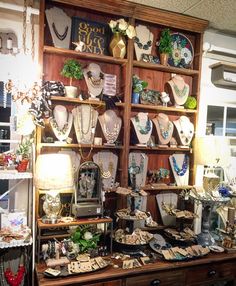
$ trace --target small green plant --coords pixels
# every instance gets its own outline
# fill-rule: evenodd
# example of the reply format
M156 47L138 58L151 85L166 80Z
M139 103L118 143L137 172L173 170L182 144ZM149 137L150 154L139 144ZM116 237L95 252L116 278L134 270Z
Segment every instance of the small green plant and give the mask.
M137 75L133 75L132 82L132 88L134 93L139 93L145 89L148 85L148 83L147 82L140 79Z
M75 79L81 80L83 77L83 72L81 64L77 61L73 59L68 59L64 64L63 68L61 72L61 76L62 75L65 77L70 79L70 87L72 84L72 80Z
M172 46L172 40L170 30L166 28L161 31L161 34L159 42L159 52L162 53L170 55L172 54L173 47Z
M32 150L32 141L28 139L23 140L20 144L19 144L17 149L16 151L16 155L20 155L22 158L23 159L29 159L29 156Z
M77 227L75 231L72 235L71 238L73 242L79 246L79 252L82 253L83 253L96 248L100 238L100 233L90 225L84 225Z

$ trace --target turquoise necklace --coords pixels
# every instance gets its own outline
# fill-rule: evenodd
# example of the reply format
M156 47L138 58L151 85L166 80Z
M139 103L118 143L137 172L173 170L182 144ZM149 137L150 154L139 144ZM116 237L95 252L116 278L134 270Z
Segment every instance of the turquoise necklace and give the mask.
M188 86L186 85L184 85L184 87L181 91L172 79L173 85L173 87L175 92L177 96L182 97L186 96L188 92Z
M135 119L135 121L137 125L139 132L143 135L149 134L148 133L151 129L151 121L148 117L148 121L147 119L146 124L145 126L142 126L141 127L139 118L136 114Z
M188 168L188 163L189 159L187 155L185 154L181 170L180 168L177 164L176 160L174 156L172 156L172 160L174 167L174 169L178 176L184 176L184 175L186 172Z
M168 122L168 127L165 129L163 125L158 121L159 126L161 133L162 136L165 140L169 137L171 129L172 129L172 125L171 122Z

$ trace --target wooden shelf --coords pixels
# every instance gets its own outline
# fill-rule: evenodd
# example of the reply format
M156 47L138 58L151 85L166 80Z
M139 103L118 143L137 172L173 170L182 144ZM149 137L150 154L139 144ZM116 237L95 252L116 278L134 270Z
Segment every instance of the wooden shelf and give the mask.
M57 142L55 143L40 143L37 145L41 148L47 148L45 147L55 148L80 148L84 149L84 148L88 149L92 148L93 149L123 149L123 145L117 146L111 146L99 145L81 144L69 144L62 142Z
M164 191L173 190L177 190L192 189L193 186L189 185L183 186L171 186L167 185L157 186L147 185L141 188L145 191Z
M163 72L180 74L190 76L194 76L199 75L199 71L198 70L194 70L182 68L173 67L169 66L165 66L160 64L154 64L148 63L141 61L133 61L133 66L136 67L141 68L154 70Z
M8 180L25 179L30 179L34 176L33 175L31 172L19 172L15 170L5 170L7 171L2 170L4 171L0 171L0 180Z
M135 104L131 104L131 108L134 109L150 110L161 111L169 112L182 113L196 114L197 112L197 110L188 109L172 107L158 106L153 105Z
M186 152L190 152L190 153L192 152L192 148L180 148L176 147L176 148L169 147L165 148L159 147L150 147L140 146L136 146L132 145L131 147L130 145L130 149L132 150L136 150L153 151L160 151L173 152L177 151Z
M44 46L44 52L49 54L60 55L70 57L74 57L87 60L91 60L95 61L104 62L112 64L123 65L127 64L128 60L127 59L123 59L115 58L113 57L100 54L96 54L83 52L77 52L77 51L60 48L58 48L50 46Z

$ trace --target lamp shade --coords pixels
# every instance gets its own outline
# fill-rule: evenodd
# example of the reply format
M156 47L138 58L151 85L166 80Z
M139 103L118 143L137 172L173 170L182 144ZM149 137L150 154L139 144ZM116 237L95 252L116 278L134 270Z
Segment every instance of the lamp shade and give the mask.
M36 161L35 174L34 179L36 187L42 189L46 190L55 189L72 188L74 184L73 169L70 155L66 154L61 154L43 154L39 155Z
M228 164L230 153L229 142L227 138L223 137L211 136L206 136L204 137L196 137L194 143L195 156L195 160L194 161L196 165L215 166L224 166Z

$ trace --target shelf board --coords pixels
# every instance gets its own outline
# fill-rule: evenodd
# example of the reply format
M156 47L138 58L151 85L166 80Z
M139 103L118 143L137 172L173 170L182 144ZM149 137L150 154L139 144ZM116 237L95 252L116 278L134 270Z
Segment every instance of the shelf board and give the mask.
M134 150L138 150L153 151L162 151L173 152L177 151L186 152L192 152L192 148L177 148L179 147L174 148L170 147L165 148L163 147L150 147L140 146L136 146L132 145L131 147L130 145L130 149Z
M172 112L181 113L193 113L193 114L197 113L197 110L188 109L172 107L158 106L152 105L136 104L131 104L131 107L134 109L142 109L160 111Z
M37 220L38 224L38 228L43 229L54 228L65 227L81 225L86 224L92 224L107 223L111 223L114 221L109 217L103 217L105 218L101 218L79 219L78 220L68 223L60 222L55 224L51 224L43 223L41 219L39 219Z
M0 173L0 180L6 180L23 179L31 179L33 176L31 172L18 172L14 170L1 170Z
M191 185L181 186L173 186L165 185L157 186L147 185L141 188L145 191L158 191L173 190L177 190L192 189L192 186Z
M52 147L56 148L60 147L61 148L84 148L88 149L92 148L93 149L123 149L123 145L117 146L98 145L82 144L69 144L62 142L56 142L54 143L40 143L38 144L40 148Z
M123 59L115 58L113 57L100 54L89 53L83 52L77 52L77 51L60 48L58 48L50 46L44 46L44 52L49 54L53 54L65 56L70 57L70 56L75 57L82 59L87 59L96 61L109 63L113 64L122 65L126 64L128 61L127 59Z
M160 64L154 64L148 63L141 61L133 61L133 66L136 67L148 69L164 72L171 73L175 73L184 75L191 76L199 75L199 71L197 70L188 69L182 68L173 67L169 66L165 66Z
M77 98L72 98L61 96L51 96L51 100L54 101L58 101L67 103L78 104L89 104L93 106L100 107L105 107L105 103L104 101L92 100L81 100ZM114 104L118 107L124 107L124 103L120 102L118 102Z

